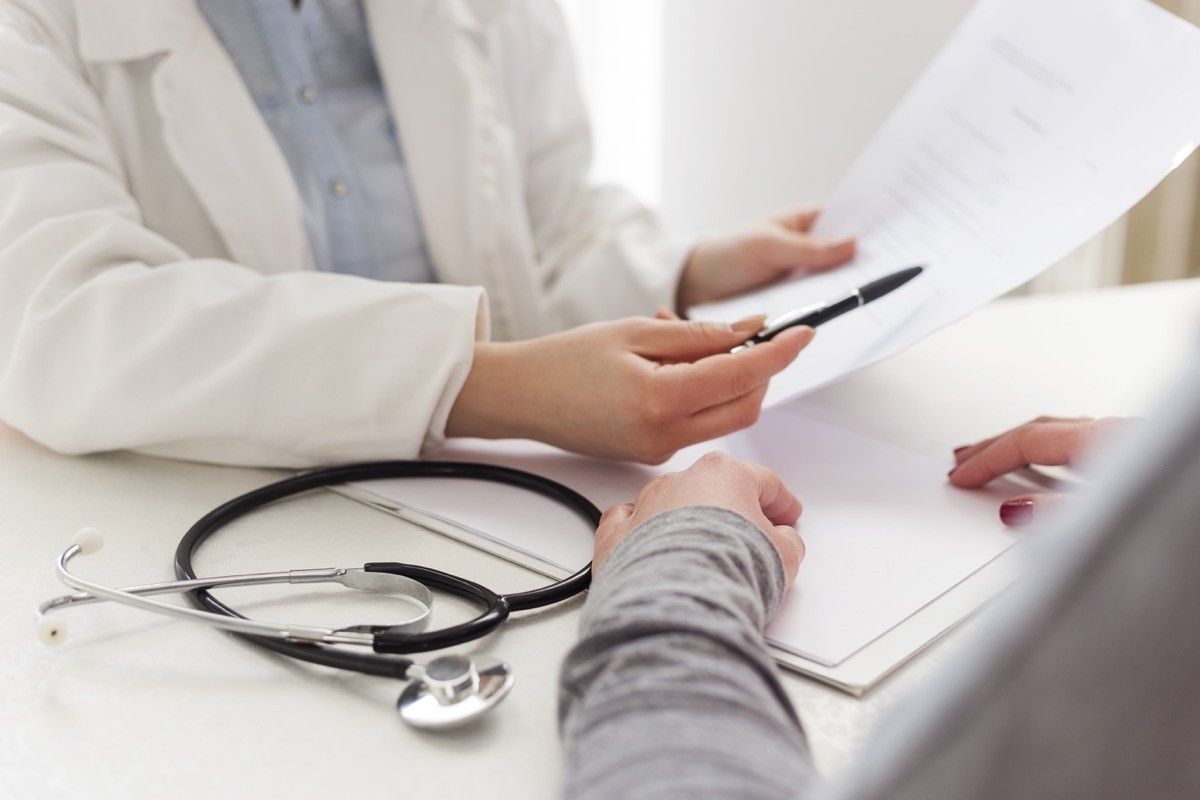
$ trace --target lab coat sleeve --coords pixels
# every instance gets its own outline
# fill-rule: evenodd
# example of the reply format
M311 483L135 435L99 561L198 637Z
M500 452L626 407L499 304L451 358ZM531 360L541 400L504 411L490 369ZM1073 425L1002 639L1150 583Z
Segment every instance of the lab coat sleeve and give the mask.
M301 271L270 276L222 259L195 259L144 225L106 131L104 112L68 47L8 20L0 25L0 419L56 450L72 454L132 447L160 455L226 463L300 466L365 459L411 457L441 436L449 410L469 370L476 336L486 336L486 308L482 288L385 284L352 277Z
M508 29L517 63L510 72L524 83L510 88L518 139L523 146L527 204L550 324L563 327L604 319L651 314L658 305L674 308L679 277L690 246L666 238L655 214L624 189L589 181L592 149L590 125L579 86L570 37L555 0L528 0L513 4Z

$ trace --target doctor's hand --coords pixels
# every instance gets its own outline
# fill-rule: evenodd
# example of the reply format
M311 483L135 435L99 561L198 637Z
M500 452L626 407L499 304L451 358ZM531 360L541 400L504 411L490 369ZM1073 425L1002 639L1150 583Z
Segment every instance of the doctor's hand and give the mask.
M827 240L812 235L810 231L819 214L819 209L809 209L781 215L735 232L701 241L693 250L682 273L677 294L677 308L682 313L692 306L738 294L772 282L794 271L809 272L825 271L846 263L855 253L856 239Z
M1061 466L1074 463L1100 440L1129 421L1118 418L1101 419L1040 417L1004 433L954 450L955 466L947 475L953 485L963 488L980 488L995 479L1011 472L1034 465ZM1003 502L1000 508L1000 518L1007 525L1016 526L1028 525L1065 500L1067 495L1056 493L1035 493L1016 496Z
M746 428L757 420L770 378L792 362L815 335L811 328L792 329L770 341L733 355L727 352L761 328L763 318L755 317L732 324L658 319L631 319L594 324L523 342L476 344L474 364L447 420L446 435L491 438L529 438L587 455L660 464L683 447Z
M801 503L787 488L777 474L763 466L743 461L721 453L711 452L703 456L689 468L681 472L662 475L646 484L631 503L615 506L607 510L602 518L595 537L593 568L598 571L609 554L630 533L647 520L663 512L693 506L716 506L738 513L759 528L780 554L789 584L794 579L805 553L804 545L795 527L802 510Z

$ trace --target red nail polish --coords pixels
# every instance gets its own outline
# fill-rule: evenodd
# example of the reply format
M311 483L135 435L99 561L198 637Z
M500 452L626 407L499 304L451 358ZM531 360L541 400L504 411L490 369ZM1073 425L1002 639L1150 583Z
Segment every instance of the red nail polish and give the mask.
M1033 516L1034 502L1031 498L1007 500L1001 504L999 515L1001 520L1005 525L1013 527L1021 527L1030 524Z

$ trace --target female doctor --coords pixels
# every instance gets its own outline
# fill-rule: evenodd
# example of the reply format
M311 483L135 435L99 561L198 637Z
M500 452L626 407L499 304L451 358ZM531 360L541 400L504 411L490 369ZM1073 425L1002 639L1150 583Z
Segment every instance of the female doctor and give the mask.
M667 243L648 212L621 191L588 184L589 132L561 16L551 0L304 0L0 0L0 419L57 450L76 453L122 448L208 461L296 466L360 459L410 457L447 436L528 437L594 455L661 461L679 447L741 428L755 420L768 380L795 357L813 334L804 329L733 357L726 352L762 322L753 318L731 326L647 318L658 306L676 310L755 287L794 269L829 269L852 256L854 241L820 242L808 234L813 212L794 213L683 249Z

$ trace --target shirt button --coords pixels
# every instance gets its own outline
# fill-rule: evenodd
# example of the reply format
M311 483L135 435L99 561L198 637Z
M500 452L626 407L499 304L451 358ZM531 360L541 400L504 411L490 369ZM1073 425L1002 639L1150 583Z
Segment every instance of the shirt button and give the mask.
M497 195L497 183L495 170L489 166L485 166L481 172L480 179L480 184L481 192L485 199L492 201L496 199Z
M344 198L349 194L350 188L348 184L343 179L335 179L330 183L329 190L331 195L335 198Z
M317 99L317 90L311 85L304 85L298 89L297 94L299 101L306 105L313 105Z

